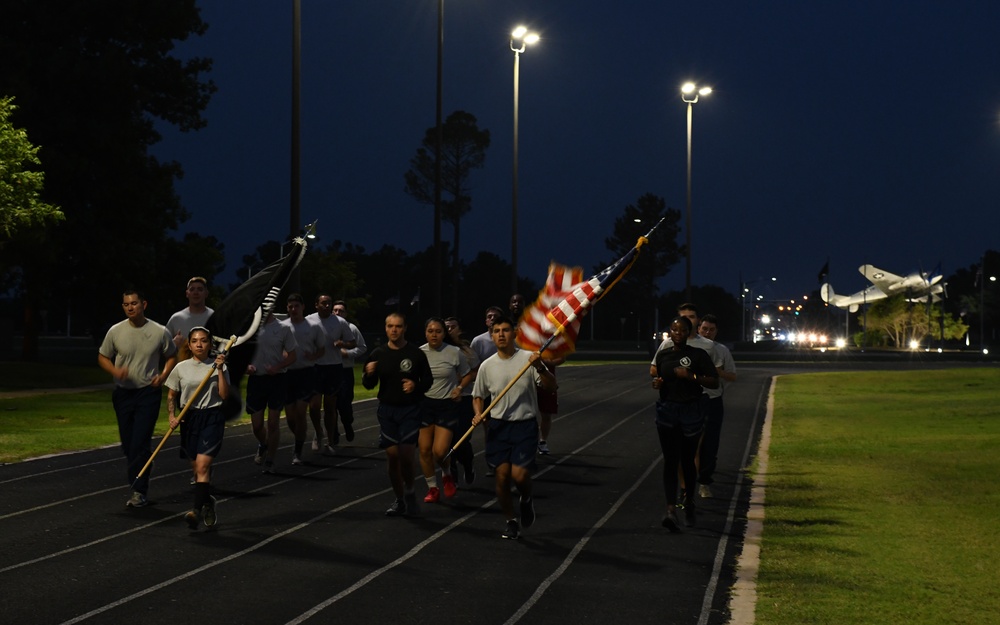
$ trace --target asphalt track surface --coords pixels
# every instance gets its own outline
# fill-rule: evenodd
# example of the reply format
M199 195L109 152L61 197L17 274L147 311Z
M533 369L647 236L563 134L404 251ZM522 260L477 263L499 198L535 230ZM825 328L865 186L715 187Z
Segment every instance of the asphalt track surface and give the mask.
M178 456L176 437L167 441L155 464L147 508L126 509L125 461L117 447L51 457L0 467L0 623L185 623L202 621L231 624L326 623L623 623L720 624L729 621L728 602L745 528L750 486L745 468L753 457L764 416L767 391L775 366L739 367L740 380L729 388L714 498L700 501L697 527L673 535L661 526L663 464L652 420L655 392L650 388L647 364L630 363L559 368L560 410L550 438L551 456L540 456L535 481L536 523L516 541L500 539L504 524L482 456L482 433L473 434L479 478L450 501L422 505L420 519L388 518L383 513L393 499L385 473L384 453L378 450L374 400L355 404L357 439L340 446L334 458L306 450L304 466L291 466L291 435L283 423L276 475L264 475L252 461L256 445L248 426L229 427L213 478L219 521L214 529L189 530L181 518L193 502L189 468ZM418 477L417 492L421 499L426 487Z

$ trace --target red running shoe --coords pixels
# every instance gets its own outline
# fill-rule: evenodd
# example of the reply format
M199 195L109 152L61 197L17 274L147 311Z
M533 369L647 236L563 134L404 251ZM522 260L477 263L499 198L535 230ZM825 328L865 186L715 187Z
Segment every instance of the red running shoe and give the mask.
M440 497L440 490L436 487L430 487L424 499L424 503L435 503L439 501Z
M443 478L443 493L447 498L451 498L455 496L457 492L457 487L454 478L450 475L444 475Z

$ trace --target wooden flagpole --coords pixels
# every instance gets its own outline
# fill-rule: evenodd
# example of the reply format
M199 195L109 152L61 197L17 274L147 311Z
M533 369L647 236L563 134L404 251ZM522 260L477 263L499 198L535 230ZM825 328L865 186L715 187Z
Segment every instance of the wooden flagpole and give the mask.
M483 412L483 420L479 423L485 423L487 416L497 403L504 396L532 365L533 363L529 361L491 402ZM472 433L479 424L470 427L466 432L452 447L443 458L442 462L447 461L455 451ZM559 326L552 336L548 338L544 344L537 350L539 354L543 353L557 336L564 331L564 326Z

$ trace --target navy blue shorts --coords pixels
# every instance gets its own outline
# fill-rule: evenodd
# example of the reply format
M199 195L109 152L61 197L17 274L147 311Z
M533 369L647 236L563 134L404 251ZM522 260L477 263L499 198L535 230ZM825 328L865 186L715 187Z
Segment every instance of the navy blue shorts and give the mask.
M266 408L277 410L282 409L286 403L287 388L286 373L271 375L252 375L248 377L245 407L248 414L252 414L262 411Z
M438 426L446 428L454 432L457 430L458 426L460 403L450 399L441 399L425 398L421 405L421 427Z
M306 368L296 369L289 369L287 373L287 385L286 404L293 404L297 402L308 402L316 392L316 373L314 365Z
M705 419L704 408L707 403L707 396L703 396L695 401L685 403L659 400L656 403L656 414L655 421L658 426L673 427L680 427L685 437L691 437L700 436L704 427Z
M505 463L520 467L525 467L532 471L536 469L536 454L539 434L537 420L533 419L517 421L506 421L495 419L489 419L487 424L488 430L485 453L487 463L492 466L498 466Z
M199 455L215 457L221 449L225 426L225 415L220 406L213 408L201 410L195 409L189 409L185 415L180 427L181 444L179 457L193 460Z
M380 403L377 410L377 416L380 427L379 440L379 448L383 449L402 444L416 445L418 439L421 420L419 404L400 406Z
M315 365L316 373L315 379L316 383L315 390L318 394L325 395L335 395L341 390L344 374L344 368L342 364L328 364L326 365Z

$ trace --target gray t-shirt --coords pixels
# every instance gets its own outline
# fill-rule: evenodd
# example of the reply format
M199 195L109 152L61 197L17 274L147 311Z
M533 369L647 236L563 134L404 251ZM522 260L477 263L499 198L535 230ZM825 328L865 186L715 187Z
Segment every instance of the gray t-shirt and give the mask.
M344 319L333 313L325 319L317 313L313 313L305 317L308 322L321 326L325 334L325 352L322 357L313 363L320 365L343 364L343 359L339 347L333 347L337 341L351 342L353 338L349 323ZM311 349L307 351L315 351Z
M148 319L141 327L135 327L126 319L112 326L106 335L99 349L99 354L111 360L116 368L127 367L127 377L123 380L114 380L117 386L130 389L144 388L150 385L153 377L159 372L162 360L175 354L176 348L165 326Z
M202 362L192 357L180 362L173 368L164 385L169 389L180 393L180 405L183 409L190 400L194 392L206 377L210 376L190 409L207 409L222 405L223 399L219 394L217 372L211 367L216 359L212 358ZM223 364L223 374L228 383L230 378L227 366Z
M426 343L420 347L427 357L432 372L433 380L432 386L425 396L434 399L450 399L452 390L470 370L467 358L457 346L446 344L442 344L440 349L435 350Z
M540 375L534 367L529 367L527 371L514 383L510 390L500 398L488 416L492 418L510 421L520 421L534 419L539 415L536 387L540 384ZM473 397L483 398L488 397L495 398L528 363L531 352L519 349L508 359L502 359L498 353L488 358L480 365L473 391Z
M289 366L289 370L304 369L318 364L319 360L311 360L307 358L307 354L313 354L326 347L326 334L322 325L311 322L307 317L300 322L295 324L290 318L279 322L292 330L298 350L296 361Z
M204 327L214 311L213 309L206 307L205 311L198 313L191 313L188 307L174 313L169 319L166 325L167 330L170 332L171 337L176 336L179 331L182 337L186 340L191 329L200 326Z
M297 346L294 335L289 327L275 320L271 322L266 322L260 327L256 336L256 348L251 363L256 369L255 375L267 375L266 367L278 365L284 358L284 353L289 353L296 350ZM279 372L284 373L288 369L284 369Z

